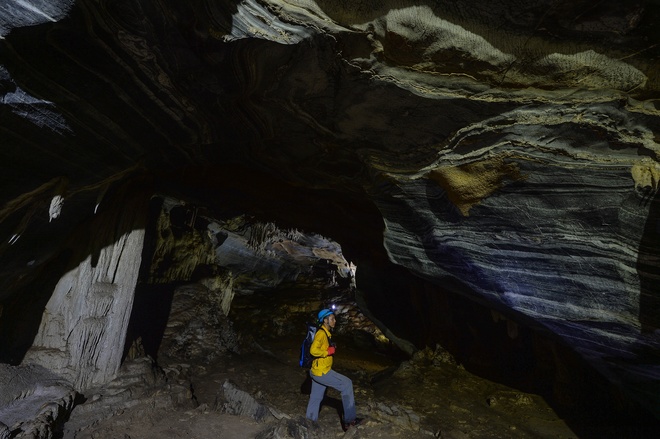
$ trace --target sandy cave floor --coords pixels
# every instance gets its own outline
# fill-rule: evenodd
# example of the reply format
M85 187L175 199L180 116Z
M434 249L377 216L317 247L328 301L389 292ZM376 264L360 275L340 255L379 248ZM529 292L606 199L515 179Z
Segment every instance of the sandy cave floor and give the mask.
M353 379L358 414L366 419L363 424L344 433L339 421L340 397L336 391L329 390L320 413L319 429L309 432L310 437L327 438L339 437L388 438L436 438L455 439L478 438L578 438L571 429L539 396L527 394L472 375L458 365L449 363L406 362L399 368L394 360L370 351L342 345L341 337L337 337L338 347L335 369ZM177 369L189 375L197 405L177 409L162 407L150 400L139 400L132 406L77 432L65 431L65 437L105 439L110 438L134 439L169 438L235 438L298 437L294 436L266 434L274 421L258 422L247 417L228 414L214 409L217 393L227 379L293 423L302 423L308 399L305 371L297 366L299 340L279 339L261 343L262 353L224 356L205 366L164 362L161 366L170 370ZM70 419L75 422L75 409Z

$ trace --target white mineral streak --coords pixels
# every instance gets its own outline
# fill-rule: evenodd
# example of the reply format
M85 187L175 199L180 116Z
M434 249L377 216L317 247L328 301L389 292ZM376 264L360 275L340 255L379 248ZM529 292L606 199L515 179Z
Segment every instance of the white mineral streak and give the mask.
M638 87L643 87L648 79L642 72L625 62L607 57L592 50L571 54L552 53L539 60L538 65L546 71L548 75L561 75L565 78L567 74L574 74L575 79L571 81L573 86L583 86L609 89L628 90ZM585 74L575 75L580 72Z
M48 22L55 22L65 17L76 0L7 0L0 3L0 39L9 33L12 28L18 28L26 26L32 26Z
M14 0L15 4L23 8L28 11L33 13L37 16L42 17L49 21L54 22L58 20L45 12L34 4L30 2L23 0ZM34 2L37 3L42 3L40 2Z
M59 111L54 103L34 97L25 91L16 84L11 77L10 73L2 66L0 66L0 80L7 81L11 86L12 91L7 92L2 99L2 104L6 106L17 116L25 119L29 121L39 128L47 128L58 134L71 133L72 131L66 120Z
M424 57L431 57L435 54L448 50L457 50L469 54L470 57L496 66L511 63L516 58L499 50L482 37L437 16L429 6L414 6L388 11L386 15L371 22L356 26L356 28L372 31L382 38L388 33L395 33L414 43L419 40L429 41L423 53Z
M60 216L64 201L63 197L61 195L57 195L52 198L49 208L49 222L59 217Z
M223 37L224 41L231 41L246 38L255 38L273 41L283 44L296 44L312 35L311 31L305 27L292 25L284 22L261 5L256 0L245 0L236 6L237 10L232 17L232 28L230 34Z
M84 389L96 384L105 383L114 377L119 368L123 351L127 327L133 303L135 287L140 266L144 235L144 230L134 230L122 236L117 242L100 251L96 265L92 261L92 256L81 262L79 266L63 276L57 284L44 312L38 334L24 360L24 364L34 363L46 367L67 378L79 389Z

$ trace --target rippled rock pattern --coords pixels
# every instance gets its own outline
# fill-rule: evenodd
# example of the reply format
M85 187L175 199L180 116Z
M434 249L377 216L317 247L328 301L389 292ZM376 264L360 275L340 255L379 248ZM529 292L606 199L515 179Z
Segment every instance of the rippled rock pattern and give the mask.
M0 214L3 309L14 309L9 299L34 290L29 282L54 265L43 254L108 200L116 183L147 175L154 191L203 198L211 207L250 211L310 228L348 244L355 256L358 289L378 288L359 282L362 269L380 256L431 283L488 305L520 323L553 333L591 362L599 371L657 414L658 405L660 304L659 111L660 72L656 23L660 13L655 3L603 1L595 9L589 1L556 1L354 2L291 0L186 3L174 1L76 2L61 1L48 6L35 4L30 13L13 12L1 25L4 39L0 41L0 112L4 162L0 182L3 205ZM433 308L420 306L420 332L434 333Z

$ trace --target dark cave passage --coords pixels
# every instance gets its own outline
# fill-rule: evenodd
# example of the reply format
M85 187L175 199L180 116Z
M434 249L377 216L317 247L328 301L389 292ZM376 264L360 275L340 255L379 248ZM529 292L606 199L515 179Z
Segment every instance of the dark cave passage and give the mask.
M392 264L378 246L371 246L369 235L362 235L360 245L348 241L339 248L349 249L357 266L355 290L347 282L333 285L337 267L324 258L304 269L295 268L297 279L277 280L274 285L236 293L226 316L219 309L219 291L207 288L206 280L226 275L228 269L202 264L191 272L188 280L167 281L169 269L191 257L156 255L160 239L186 243L194 234L202 234L214 220L203 210L190 205L185 208L169 208L169 232L157 229L164 205L162 199L152 199L144 248L141 280L137 288L123 358L145 354L162 363L174 361L212 362L221 356L248 355L258 346L263 350L275 349L295 356L307 321L311 320L317 311L331 303L339 305L337 340L345 347L345 364L360 372L355 376L385 392L393 373L412 358L402 343L409 343L419 352L440 349L474 376L531 394L540 395L581 438L606 437L602 426L615 419L622 437L632 431L644 431L656 425L651 415L632 402L566 345L541 328L528 326L523 319L465 298L465 286L447 282L443 288L413 275L406 269ZM231 231L218 233L216 252L236 241ZM263 266L267 272L250 271L243 282L267 279L270 268ZM356 301L358 295L366 308L362 311ZM194 227L190 215L193 211L198 215ZM240 230L248 230L247 222ZM158 258L157 267L150 266ZM326 225L333 224L326 216Z
M454 293L460 286L449 286L445 289L412 275L406 270L391 264L375 250L361 249L369 258L357 258L357 291L347 286L331 286L332 265L323 260L297 283L293 281L236 295L226 318L219 311L215 292L195 283L204 279L203 270L188 284L184 282L157 284L142 283L137 290L124 356L134 349L164 363L175 361L212 362L223 356L253 355L257 346L257 352L279 352L294 360L307 321L311 320L318 310L331 304L339 305L337 342L344 347L344 365L360 381L394 397L388 383L395 386L394 372L412 358L394 343L383 336L384 331L412 344L421 352L429 349L445 351L471 375L524 392L541 396L580 438L634 437L659 425L651 415L627 399L622 392L606 380L566 345L539 328L532 328L518 322L515 315L507 315ZM184 227L181 232L170 236L183 240L191 230ZM356 302L356 295L362 296L368 309L360 310ZM365 315L374 316L382 327L377 327ZM171 309L179 309L174 317L170 316ZM200 328L205 325L209 327L202 333ZM152 243L144 248L156 248Z

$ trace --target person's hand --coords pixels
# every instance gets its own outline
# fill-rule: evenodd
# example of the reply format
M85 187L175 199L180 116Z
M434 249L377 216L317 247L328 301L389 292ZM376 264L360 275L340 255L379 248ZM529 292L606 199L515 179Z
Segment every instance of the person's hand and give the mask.
M327 351L328 355L329 356L330 356L334 355L335 351L336 350L334 346L330 346Z

